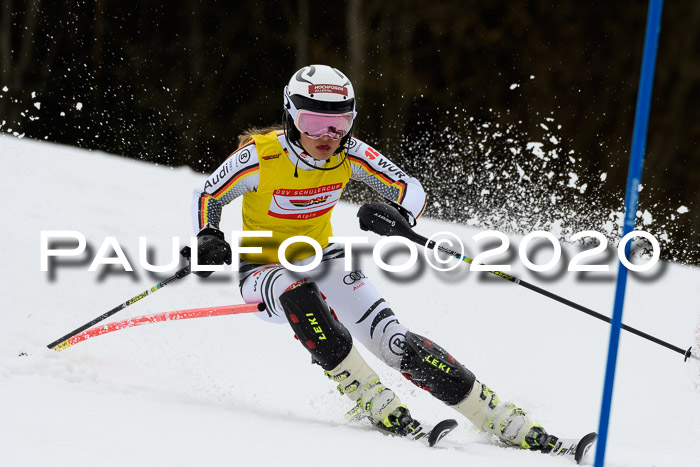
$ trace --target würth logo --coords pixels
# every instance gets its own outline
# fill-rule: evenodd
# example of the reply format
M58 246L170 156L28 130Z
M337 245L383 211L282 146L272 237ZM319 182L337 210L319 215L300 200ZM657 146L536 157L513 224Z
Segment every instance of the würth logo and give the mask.
M330 84L319 84L315 85L309 85L308 91L310 94L321 93L331 93L340 94L346 96L348 95L347 87L343 86Z
M380 155L374 148L370 147L368 147L365 152L365 156L371 160L377 159L376 158Z

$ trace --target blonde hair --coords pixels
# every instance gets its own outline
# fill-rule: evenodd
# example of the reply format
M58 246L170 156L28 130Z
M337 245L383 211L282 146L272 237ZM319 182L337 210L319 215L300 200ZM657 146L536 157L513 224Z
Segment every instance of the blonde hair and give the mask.
M251 141L253 136L266 134L272 131L278 131L283 129L283 127L280 123L275 125L273 125L262 127L251 127L244 131L238 138L238 146L239 148L243 146Z

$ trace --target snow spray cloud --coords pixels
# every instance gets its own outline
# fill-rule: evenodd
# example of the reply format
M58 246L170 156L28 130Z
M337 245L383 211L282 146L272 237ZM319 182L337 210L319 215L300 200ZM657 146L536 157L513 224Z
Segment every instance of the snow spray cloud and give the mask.
M578 231L595 231L603 233L611 245L619 245L623 225L624 185L611 195L606 184L607 172L592 173L586 166L585 159L567 147L567 142L561 135L561 128L552 117L544 117L531 135L521 131L522 124L501 123L505 118L491 110L489 121L473 119L466 111L456 109L450 112L453 124L437 131L430 122L421 122L426 131L413 131L404 136L400 146L404 156L396 160L407 172L418 175L428 195L427 216L468 225L484 230L495 230L511 234L526 235L534 231L546 231L562 242L584 243L583 238L576 241L571 237ZM637 228L650 232L660 243L663 259L684 263L700 260L697 240L681 235L683 216L690 211L686 206L645 206L642 199L637 216ZM357 201L364 201L364 193L349 193Z

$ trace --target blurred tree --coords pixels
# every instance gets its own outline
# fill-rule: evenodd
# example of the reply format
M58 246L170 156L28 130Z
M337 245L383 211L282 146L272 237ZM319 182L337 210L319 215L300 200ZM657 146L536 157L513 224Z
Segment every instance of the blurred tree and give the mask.
M20 9L13 8L12 0L3 0L0 10L0 83L10 88L14 93L18 90L23 88L25 77L33 60L36 59L35 52L32 42L37 26L41 0L28 0L19 5ZM0 114L9 121L18 121L19 110L9 105L7 99L0 101ZM12 34L18 29L11 26L20 24L24 34Z

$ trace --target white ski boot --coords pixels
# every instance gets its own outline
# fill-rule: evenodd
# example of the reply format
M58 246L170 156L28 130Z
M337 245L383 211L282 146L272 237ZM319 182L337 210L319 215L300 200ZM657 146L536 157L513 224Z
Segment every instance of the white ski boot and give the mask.
M457 422L453 420L444 420L431 429L422 424L411 416L409 409L404 405L393 391L383 385L376 374L367 364L354 346L349 354L336 368L326 372L327 377L338 383L338 390L357 403L346 415L349 418L359 419L364 417L368 418L375 427L392 434L408 438L412 440L421 440L431 447L457 426Z

